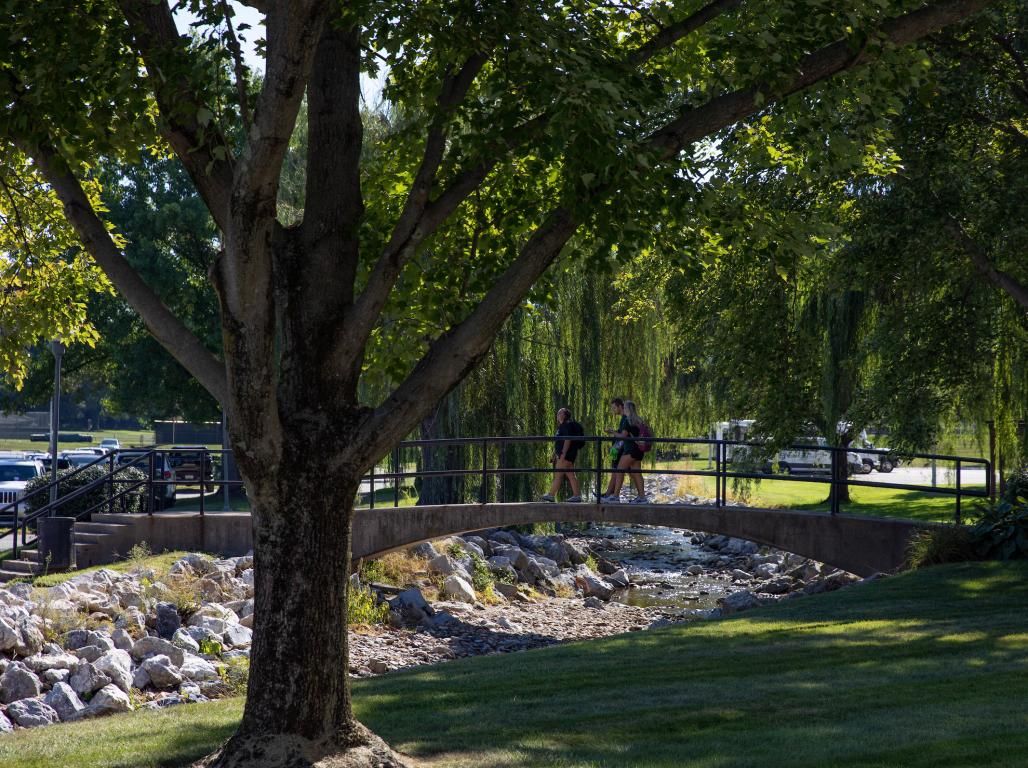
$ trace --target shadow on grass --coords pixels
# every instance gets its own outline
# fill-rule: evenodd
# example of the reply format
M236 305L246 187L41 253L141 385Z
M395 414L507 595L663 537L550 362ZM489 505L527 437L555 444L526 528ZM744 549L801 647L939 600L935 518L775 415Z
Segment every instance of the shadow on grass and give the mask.
M491 657L361 682L355 698L360 718L399 749L439 765L513 766L720 765L983 765L989 761L967 760L972 753L992 756L992 765L1016 764L1028 732L1028 620L1015 606L1028 604L1028 565L973 564L908 575L747 614L734 619L623 636L534 652L519 659Z

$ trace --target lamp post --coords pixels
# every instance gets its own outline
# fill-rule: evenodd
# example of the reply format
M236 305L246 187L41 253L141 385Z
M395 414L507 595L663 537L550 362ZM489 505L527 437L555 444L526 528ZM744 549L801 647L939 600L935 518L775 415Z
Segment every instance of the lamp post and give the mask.
M57 451L60 409L62 359L66 348L60 340L53 340L51 344L51 350L55 360L54 377L54 388L51 407L50 422L50 440L51 474L52 483L50 493L51 506L57 499L57 474L58 470ZM50 515L53 516L53 508Z

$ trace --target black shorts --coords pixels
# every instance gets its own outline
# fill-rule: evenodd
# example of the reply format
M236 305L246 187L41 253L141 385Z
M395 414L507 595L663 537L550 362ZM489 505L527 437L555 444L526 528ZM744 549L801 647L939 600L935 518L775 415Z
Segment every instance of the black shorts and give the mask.
M635 460L642 461L644 457L644 453L636 447L628 452L631 457Z
M580 449L573 444L565 453L564 457L568 462L574 463L577 457L578 451Z

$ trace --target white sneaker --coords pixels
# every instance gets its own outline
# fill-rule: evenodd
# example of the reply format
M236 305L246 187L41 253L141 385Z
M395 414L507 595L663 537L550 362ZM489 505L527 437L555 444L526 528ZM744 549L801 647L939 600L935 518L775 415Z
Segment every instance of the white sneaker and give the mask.
M613 495L603 495L600 500L601 503L615 504L620 503L620 497Z
M580 503L582 500L581 496L577 495L576 495L566 499L567 503Z
M646 496L637 496L628 503L637 504L646 504L650 503Z
M540 498L541 501L546 502L553 502L556 500L555 499L552 495L548 494L543 494Z

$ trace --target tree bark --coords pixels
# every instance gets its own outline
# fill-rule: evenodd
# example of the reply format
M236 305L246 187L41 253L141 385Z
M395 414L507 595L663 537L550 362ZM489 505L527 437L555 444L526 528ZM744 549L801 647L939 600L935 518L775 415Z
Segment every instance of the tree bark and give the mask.
M351 520L361 469L346 460L346 446L352 442L346 431L317 432L294 422L289 427L300 431L280 438L287 448L277 466L259 469L251 464L243 468L251 494L254 533L255 617L248 695L241 725L228 744L201 764L221 768L251 767L297 768L312 766L405 765L388 747L353 718L348 674L347 597L350 569Z

